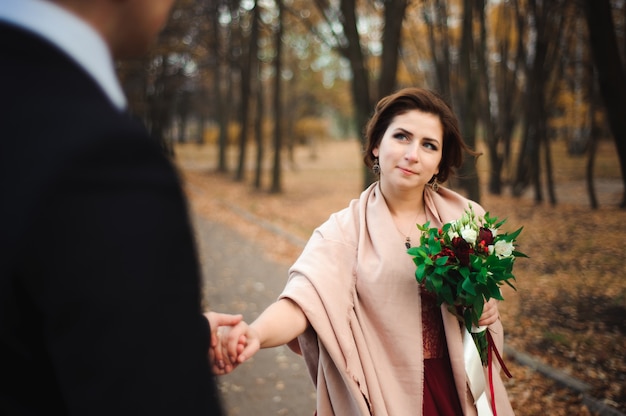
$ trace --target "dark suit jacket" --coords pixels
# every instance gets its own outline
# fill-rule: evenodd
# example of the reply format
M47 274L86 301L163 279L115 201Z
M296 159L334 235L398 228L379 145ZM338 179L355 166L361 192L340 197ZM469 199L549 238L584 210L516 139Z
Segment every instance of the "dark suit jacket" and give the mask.
M0 22L0 415L74 414L79 415L220 415L215 385L208 362L209 328L201 312L200 275L185 202L175 170L143 127L113 107L96 83L66 55L38 37Z

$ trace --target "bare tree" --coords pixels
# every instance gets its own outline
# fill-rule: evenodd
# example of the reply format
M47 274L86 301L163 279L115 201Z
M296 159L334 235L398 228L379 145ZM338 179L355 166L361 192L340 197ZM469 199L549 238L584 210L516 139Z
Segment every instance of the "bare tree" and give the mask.
M255 86L256 90L255 95L255 112L254 131L256 147L256 153L255 172L253 184L255 189L261 189L262 183L262 169L265 151L265 146L263 138L263 131L264 109L263 100L264 102L263 83L260 77L262 63L258 62L256 69L257 75Z
M401 34L401 22L403 22L408 0L396 0L382 3L384 8L383 17L384 24L382 36L383 42L383 60L379 74L377 91L373 94L370 82L370 74L374 72L368 63L369 54L363 48L358 27L357 6L356 0L340 0L338 8L323 0L315 0L315 4L333 32L334 40L327 43L334 44L337 51L350 62L352 73L351 91L355 110L355 123L362 142L365 138L361 135L377 101L383 96L393 91L396 87L396 82ZM368 170L364 168L363 173L364 188L377 178ZM342 27L338 32L336 27Z
M450 85L451 77L451 65L450 48L451 44L448 23L448 17L447 4L445 0L425 0L422 15L428 31L428 40L433 63L435 67L436 83L434 88L448 100L451 101L452 97Z
M589 108L591 128L589 134L589 139L588 156L586 168L586 177L587 189L591 208L595 210L599 206L595 191L593 176L597 146L601 129L600 128L596 113L598 106L596 90L596 82L593 81L588 83L589 96L590 104ZM592 70L588 72L593 72Z
M624 112L626 108L626 75L617 42L610 1L606 0L584 0L584 7L592 53L598 76L600 90L604 103L611 131L615 142L620 163L623 184L626 188L626 118L624 118ZM626 208L626 190L619 207Z
M502 194L502 170L506 159L510 152L511 132L515 123L513 112L513 105L517 92L517 88L515 80L518 66L515 60L510 59L512 46L511 35L514 29L510 24L515 21L512 17L510 5L501 3L496 11L493 33L493 39L499 59L491 68L489 58L491 51L487 42L488 32L485 2L482 0L476 5L479 18L480 34L476 57L481 89L480 94L480 119L483 126L489 169L488 191L492 194ZM495 95L495 104L491 99Z
M526 54L528 63L525 73L526 87L524 101L524 110L525 120L521 148L518 155L517 172L513 189L513 194L519 197L528 184L532 184L535 194L535 202L539 203L543 201L543 196L541 184L541 150L543 146L549 196L551 204L556 204L556 197L552 177L550 150L547 125L548 121L548 108L546 100L548 95L548 86L552 72L556 67L555 63L563 32L563 20L565 16L566 2L559 0L549 2L540 0L529 0L526 10L521 10L518 3L517 11L518 21L522 21L522 15L526 16L530 24L525 26L532 32L532 36L527 32L527 39L533 39L532 48L526 48Z
M278 19L275 37L275 55L274 68L275 74L274 82L273 101L274 133L273 148L274 154L272 172L272 177L270 191L272 193L282 193L281 169L282 131L281 125L282 119L282 111L281 98L282 90L281 86L282 58L282 39L283 31L284 9L282 0L276 0L278 11Z
M259 63L257 59L258 47L259 25L259 7L258 2L255 2L251 18L252 22L250 32L247 37L247 41L241 43L247 46L247 54L244 55L244 61L241 70L241 88L240 92L241 96L241 107L239 115L239 120L241 128L239 138L239 154L237 170L235 180L240 181L244 181L247 148L250 123L249 111L252 100L251 84L252 82L252 75L257 73L256 67Z
M217 119L219 125L218 152L217 171L225 174L228 170L227 154L228 138L228 112L224 105L222 105L225 101L225 93L223 89L224 78L223 59L223 49L221 40L219 16L219 2L211 0L208 3L210 8L208 14L212 20L213 35L210 39L211 45L212 58L214 75L213 80L213 92L214 98L218 104L216 107Z
M476 57L473 30L475 8L473 0L464 0L461 40L460 61L460 73L458 97L459 105L457 109L462 134L466 142L471 148L475 148L476 144L475 136L477 127L478 72L473 68ZM480 202L480 189L474 160L470 160L466 158L461 168L458 181L461 187L465 189L469 198L476 201Z

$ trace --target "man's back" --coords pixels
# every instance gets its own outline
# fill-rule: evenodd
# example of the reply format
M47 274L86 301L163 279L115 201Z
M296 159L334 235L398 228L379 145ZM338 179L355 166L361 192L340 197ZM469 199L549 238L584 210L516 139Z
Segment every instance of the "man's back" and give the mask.
M65 54L37 36L0 21L0 128L0 373L0 414L219 414L219 402L208 364L209 330L201 313L199 273L185 203L175 171L143 128L113 106L98 84Z

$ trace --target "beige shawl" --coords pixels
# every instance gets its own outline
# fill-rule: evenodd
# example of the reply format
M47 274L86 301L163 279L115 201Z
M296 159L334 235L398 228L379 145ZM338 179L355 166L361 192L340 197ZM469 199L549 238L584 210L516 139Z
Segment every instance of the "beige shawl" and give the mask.
M319 416L350 415L400 416L422 414L423 371L422 329L419 287L414 276L415 266L405 249L403 237L398 233L379 187L375 182L344 210L334 214L314 232L299 258L290 269L288 282L280 297L292 299L301 307L311 325L310 329L289 345L302 353L317 390L317 411ZM457 319L442 305L443 320L455 381L465 415L477 415L467 384L464 367L462 333ZM424 193L428 219L434 227L459 218L471 201L443 187L436 193L427 188ZM500 369L496 362L493 370L497 412L499 416L513 415L513 411L499 375ZM503 329L500 320L489 328L500 351L503 345ZM475 212L480 215L485 211L477 204L472 203Z

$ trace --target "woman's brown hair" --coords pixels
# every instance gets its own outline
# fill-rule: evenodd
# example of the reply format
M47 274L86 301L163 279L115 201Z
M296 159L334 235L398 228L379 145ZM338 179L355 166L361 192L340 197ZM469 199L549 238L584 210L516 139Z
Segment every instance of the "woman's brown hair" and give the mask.
M412 110L417 110L438 116L443 127L443 142L442 157L439 167L439 173L435 176L440 183L445 182L461 165L463 161L463 152L467 152L474 157L480 155L468 147L461 136L458 120L449 104L438 93L428 90L409 86L381 99L377 104L373 115L368 122L365 129L366 147L364 157L365 164L371 169L374 163L373 149L379 146L385 132L395 117Z

